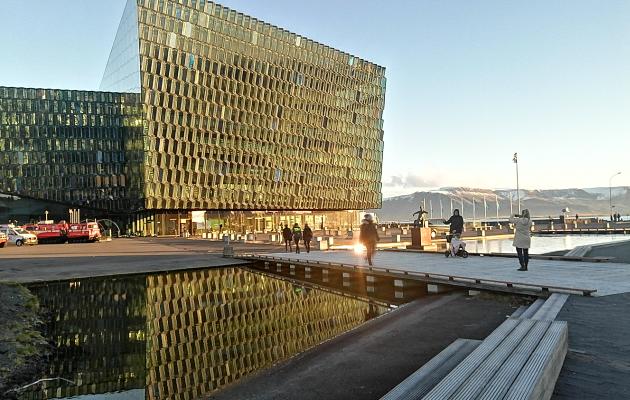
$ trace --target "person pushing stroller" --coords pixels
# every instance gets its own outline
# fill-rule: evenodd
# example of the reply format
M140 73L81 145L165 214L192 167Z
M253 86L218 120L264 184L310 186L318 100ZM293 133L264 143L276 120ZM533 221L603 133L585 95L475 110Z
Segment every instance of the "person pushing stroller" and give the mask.
M444 224L450 225L450 231L448 236L447 234L447 240L450 244L450 255L454 257L461 254L465 258L468 254L465 249L466 243L461 240L461 235L463 231L464 223L463 217L460 214L459 210L455 209L452 216L447 220L443 220Z

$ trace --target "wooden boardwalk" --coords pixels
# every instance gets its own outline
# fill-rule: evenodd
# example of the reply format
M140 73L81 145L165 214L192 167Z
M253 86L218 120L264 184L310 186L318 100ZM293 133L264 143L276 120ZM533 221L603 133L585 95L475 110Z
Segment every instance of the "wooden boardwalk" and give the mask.
M387 251L378 251L375 257L374 267L417 273L448 275L475 280L481 280L520 283L544 287L562 287L596 291L595 296L602 296L630 292L630 264L595 262L580 262L549 260L530 260L528 272L516 271L519 265L516 258L491 257L447 258L440 254L418 253ZM307 262L324 262L363 266L368 266L362 255L349 251L328 251L297 254L293 253L272 253L264 255Z

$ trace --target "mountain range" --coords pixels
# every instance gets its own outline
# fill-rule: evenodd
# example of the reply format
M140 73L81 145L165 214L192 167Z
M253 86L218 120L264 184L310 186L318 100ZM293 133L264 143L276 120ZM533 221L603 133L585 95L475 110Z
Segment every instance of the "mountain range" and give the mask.
M476 219L483 219L487 214L487 218L497 218L497 204L499 217L506 217L517 212L518 208L517 191L513 189L484 189L457 187L445 187L436 190L424 191L384 199L381 210L373 210L381 221L411 221L415 218L411 215L417 211L421 205L428 212L430 218L439 218L451 215L451 207L462 210L465 218L473 218L473 202ZM608 216L610 212L610 199L608 187L578 189L520 190L521 207L529 209L533 217L557 216L562 214L562 210L568 208L570 214ZM615 211L623 215L630 215L630 186L612 187L612 203Z

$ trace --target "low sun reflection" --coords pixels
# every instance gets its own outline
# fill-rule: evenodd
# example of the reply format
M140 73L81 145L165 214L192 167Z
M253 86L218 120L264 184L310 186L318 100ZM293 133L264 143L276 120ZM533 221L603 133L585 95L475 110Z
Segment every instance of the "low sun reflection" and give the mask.
M354 253L359 255L363 254L366 250L366 247L362 244L358 243L354 245L353 248Z

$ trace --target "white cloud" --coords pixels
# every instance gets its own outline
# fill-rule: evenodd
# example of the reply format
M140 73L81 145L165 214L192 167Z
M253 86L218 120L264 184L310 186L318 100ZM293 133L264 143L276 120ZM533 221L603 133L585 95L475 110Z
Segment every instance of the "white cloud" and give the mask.
M416 188L420 188L433 187L438 185L435 179L413 174L408 174L406 175L394 175L389 177L389 180L384 182L384 186L387 187Z

